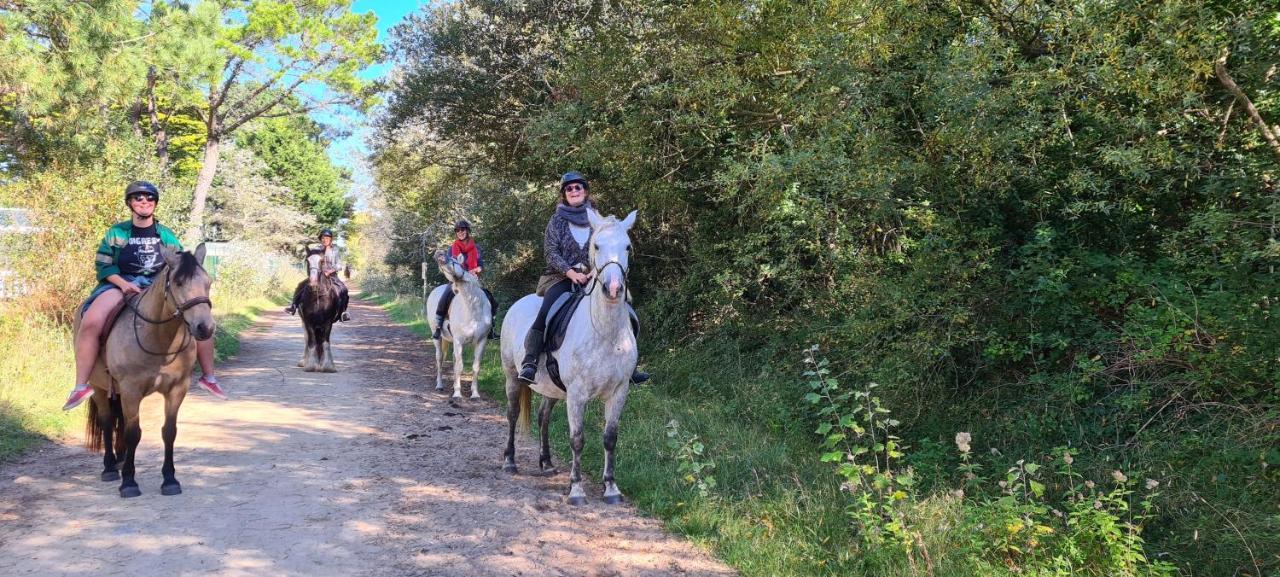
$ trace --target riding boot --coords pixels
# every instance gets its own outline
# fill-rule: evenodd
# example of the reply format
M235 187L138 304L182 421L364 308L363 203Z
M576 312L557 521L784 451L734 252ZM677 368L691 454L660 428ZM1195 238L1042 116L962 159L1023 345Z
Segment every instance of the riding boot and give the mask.
M639 370L638 366L633 371L630 380L632 384L642 384L650 379L650 373ZM630 319L630 323L633 333L638 339L639 327L639 321L633 309L628 305L628 310Z
M444 316L442 315L435 315L435 327L432 336L432 338L436 340L441 339Z
M518 378L529 383L535 382L538 365L538 361L544 346L544 331L534 329L530 329L525 339L525 343L526 354L522 362L521 370L519 374Z

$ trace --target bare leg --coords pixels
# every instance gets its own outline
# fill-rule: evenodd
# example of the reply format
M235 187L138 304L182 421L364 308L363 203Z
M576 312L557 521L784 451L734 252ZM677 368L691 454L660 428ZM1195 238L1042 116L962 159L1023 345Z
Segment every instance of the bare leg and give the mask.
M214 340L211 338L204 341L197 341L196 345L197 359L201 368L203 376L214 376L214 363L215 351Z
M123 293L118 290L108 290L94 299L82 319L75 340L76 384L87 383L98 357L99 349L99 340L102 334L107 315L123 298Z

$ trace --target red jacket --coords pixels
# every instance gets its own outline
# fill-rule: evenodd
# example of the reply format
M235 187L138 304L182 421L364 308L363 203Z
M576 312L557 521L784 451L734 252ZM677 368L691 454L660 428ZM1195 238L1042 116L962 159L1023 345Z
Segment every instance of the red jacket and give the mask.
M465 241L455 240L451 246L450 251L450 257L456 257L459 255L465 255L465 261L464 265L465 269L469 271L482 266L483 262L480 256L480 250L472 238L467 238Z

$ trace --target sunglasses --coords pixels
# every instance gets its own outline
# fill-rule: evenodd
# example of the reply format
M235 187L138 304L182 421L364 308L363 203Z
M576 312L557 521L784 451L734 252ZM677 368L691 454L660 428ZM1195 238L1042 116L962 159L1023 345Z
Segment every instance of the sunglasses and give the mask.
M564 190L567 191L586 190L581 184L569 184L564 187Z
M128 197L128 201L136 201L145 200L153 203L156 202L156 196L151 194L133 194Z

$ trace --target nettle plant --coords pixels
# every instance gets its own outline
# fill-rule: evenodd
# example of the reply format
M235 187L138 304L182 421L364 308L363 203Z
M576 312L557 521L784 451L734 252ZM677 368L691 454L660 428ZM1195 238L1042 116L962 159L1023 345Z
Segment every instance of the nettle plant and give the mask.
M911 551L916 539L907 522L908 512L914 500L914 478L912 469L902 463L905 447L893 431L899 424L873 393L877 383L869 383L861 390L843 389L837 379L831 375L827 359L817 357L818 345L813 345L805 351L806 376L810 390L805 396L805 400L818 408L819 424L816 433L823 436L821 461L837 464L837 471L843 480L841 488L854 498L847 511L857 526L863 539L873 546L891 541Z
M687 435L681 433L679 421L673 419L666 424L667 446L673 451L673 455L677 462L677 469L681 479L686 485L694 488L702 498L711 498L716 487L716 480L713 474L716 466L715 462L705 456L705 446L697 435Z

